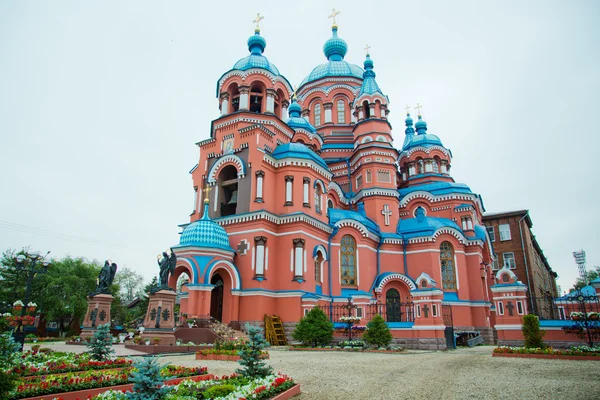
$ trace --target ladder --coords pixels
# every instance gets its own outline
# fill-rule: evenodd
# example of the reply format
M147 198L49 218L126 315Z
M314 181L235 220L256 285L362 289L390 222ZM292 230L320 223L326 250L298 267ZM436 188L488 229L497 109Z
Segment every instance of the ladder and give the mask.
M275 315L269 316L265 314L264 318L265 326L265 335L266 339L271 345L276 346L287 345L286 335L285 334L282 323L279 317Z

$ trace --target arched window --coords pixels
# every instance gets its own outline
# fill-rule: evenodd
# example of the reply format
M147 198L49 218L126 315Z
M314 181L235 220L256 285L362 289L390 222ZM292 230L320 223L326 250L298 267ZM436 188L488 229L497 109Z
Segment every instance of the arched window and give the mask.
M432 161L433 167L433 172L435 173L439 173L439 168L438 159L436 158Z
M316 187L316 189L314 191L314 197L315 209L317 213L321 213L322 212L321 207L322 209L321 203L322 191L321 186L317 184Z
M314 126L316 127L321 126L321 104L316 104L314 108Z
M238 201L238 185L237 170L235 166L231 165L227 165L220 172L217 180L218 184L217 189L217 197L220 203L220 208L219 206L220 213L217 217L232 215L236 214L236 210Z
M401 322L400 294L396 289L392 288L386 292L386 318L387 322Z
M367 100L364 100L362 106L363 106L364 118L367 119L371 117L370 113L370 109L369 104Z
M328 199L327 206L329 208L334 208L334 205L332 200L330 199Z
M424 167L423 160L418 160L417 165L417 173L419 174L423 174L424 172Z
M345 108L344 101L340 99L340 100L337 101L337 123L340 124L344 124L345 122Z
M315 272L314 270L315 281L316 285L321 283L321 266L324 260L323 254L319 250L316 255L314 264Z
M441 272L442 276L442 286L444 290L457 290L456 283L456 271L454 263L454 250L452 245L448 242L443 242L440 247Z
M353 237L349 235L342 236L341 245L341 282L342 286L356 286L356 243Z

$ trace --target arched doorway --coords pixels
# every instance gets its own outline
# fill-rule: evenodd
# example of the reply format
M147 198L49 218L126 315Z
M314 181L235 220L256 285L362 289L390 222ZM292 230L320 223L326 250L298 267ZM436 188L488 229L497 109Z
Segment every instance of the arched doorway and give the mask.
M399 292L396 289L392 288L386 292L386 306L387 322L400 322L402 317L401 313L400 296Z
M216 217L222 217L236 214L236 210L238 201L238 171L234 165L228 165L223 168L219 174L218 181L219 198L221 199L220 209L220 214Z
M218 274L214 274L211 280L211 284L214 285L211 295L210 316L214 318L219 321L222 321L223 313L223 307L224 283L222 277Z

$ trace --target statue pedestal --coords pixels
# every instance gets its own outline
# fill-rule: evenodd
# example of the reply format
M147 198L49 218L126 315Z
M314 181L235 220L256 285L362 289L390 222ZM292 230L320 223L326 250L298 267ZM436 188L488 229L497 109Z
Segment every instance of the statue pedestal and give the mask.
M152 341L155 338L160 338L160 345L173 345L177 342L174 333L175 324L174 313L174 308L177 295L174 291L164 290L159 291L150 295L148 308L143 325L145 329L142 335L144 339Z
M98 325L103 325L111 322L111 304L114 298L111 294L98 294L98 295L87 297L88 305L88 309L83 322L83 327L81 335L82 340L92 336Z

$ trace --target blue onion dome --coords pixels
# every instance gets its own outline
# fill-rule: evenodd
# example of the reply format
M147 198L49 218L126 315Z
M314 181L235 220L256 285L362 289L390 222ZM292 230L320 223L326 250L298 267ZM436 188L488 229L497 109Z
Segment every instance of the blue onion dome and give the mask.
M421 115L418 115L418 120L415 126L418 135L425 134L426 134L427 128L427 123L423 120Z
M253 68L259 68L267 70L276 75L280 75L278 68L273 64L262 54L266 47L266 41L260 34L260 30L255 30L255 34L248 39L248 48L250 52L250 55L246 56L235 63L232 69L237 70L247 70Z
M377 83L375 79L376 74L373 70L374 63L371 59L369 54L367 54L366 59L364 63L365 70L363 74L363 82L361 88L359 92L358 97L362 96L364 94L371 95L377 93L383 94Z
M415 133L413 126L413 120L410 114L411 113L407 113L407 116L405 120L405 125L406 127L405 132L408 136L409 134L411 135Z
M223 227L211 220L208 214L208 201L205 199L204 213L202 218L188 225L181 234L180 241L180 246L189 246L215 248L233 251L230 246L227 233Z
M329 76L347 76L362 79L363 77L363 71L360 66L348 63L344 59L348 49L347 43L337 35L338 28L334 25L332 28L332 37L326 41L323 47L324 53L328 60L328 62L317 66L312 71L301 83L300 87L307 83Z
M307 131L311 133L317 133L316 129L306 119L301 117L301 106L297 102L295 92L292 97L292 102L289 107L288 110L289 117L287 123L291 128L295 130L302 129Z
M366 71L371 70L373 69L374 65L374 64L371 58L370 59L370 54L367 54L363 65Z
M293 97L292 102L288 109L289 117L300 117L301 113L301 107L297 102L295 98L294 99Z
M325 42L323 49L324 53L328 60L333 61L342 61L347 52L348 47L346 42L342 38L338 37L337 33L338 29L336 25L332 29L332 37Z

